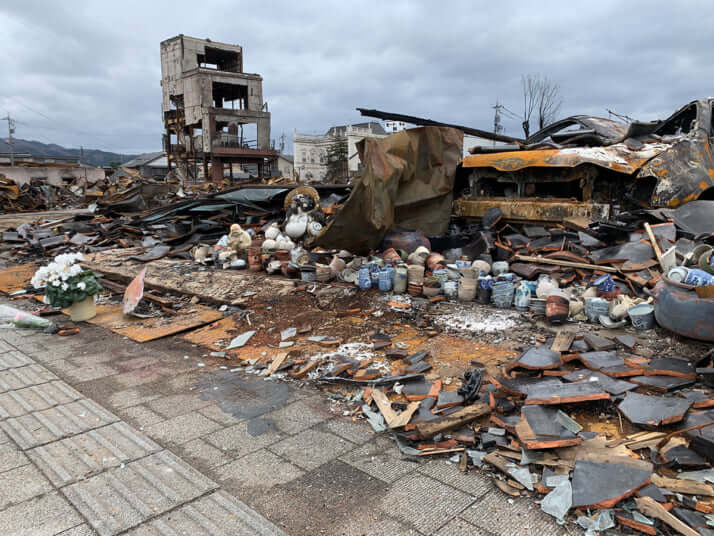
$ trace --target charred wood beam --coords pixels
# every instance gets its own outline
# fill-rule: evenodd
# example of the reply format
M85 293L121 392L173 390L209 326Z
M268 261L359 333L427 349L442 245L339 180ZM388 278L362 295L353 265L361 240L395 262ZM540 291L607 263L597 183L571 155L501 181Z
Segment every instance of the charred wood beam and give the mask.
M455 128L462 131L467 134L487 139L509 143L524 143L524 139L515 138L469 127L440 122L429 119L422 118L372 109L357 108L361 115L367 117L372 117L384 120L391 120L404 122L421 126L434 126Z

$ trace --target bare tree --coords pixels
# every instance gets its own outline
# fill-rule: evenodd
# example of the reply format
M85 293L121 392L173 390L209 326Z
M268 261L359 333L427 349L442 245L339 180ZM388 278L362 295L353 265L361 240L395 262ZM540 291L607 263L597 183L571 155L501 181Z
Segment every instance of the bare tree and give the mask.
M536 117L539 130L543 128L555 120L562 104L562 99L559 86L547 77L541 74L530 74L521 78L521 82L523 94L523 121L522 126L526 139L530 134L530 121L534 111L537 115Z

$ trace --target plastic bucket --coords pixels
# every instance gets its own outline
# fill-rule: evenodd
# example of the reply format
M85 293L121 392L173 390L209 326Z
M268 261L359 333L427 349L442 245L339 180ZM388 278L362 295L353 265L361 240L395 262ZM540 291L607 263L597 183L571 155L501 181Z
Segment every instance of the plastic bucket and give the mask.
M654 308L651 304L643 303L629 308L627 312L634 328L640 330L648 330L653 328L655 324Z

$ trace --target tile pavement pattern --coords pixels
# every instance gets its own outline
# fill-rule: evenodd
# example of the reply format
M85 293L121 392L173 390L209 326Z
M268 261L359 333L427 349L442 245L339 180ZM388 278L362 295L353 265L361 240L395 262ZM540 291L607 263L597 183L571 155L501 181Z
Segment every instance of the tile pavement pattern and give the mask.
M367 425L344 418L319 393L276 382L244 378L208 363L203 368L200 349L136 343L87 325L78 336L66 338L9 330L0 333L0 534L54 535L293 534L496 536L581 534L572 527L560 527L530 499L512 500L494 488L489 477L475 470L464 474L443 458L416 462L402 457L389 435L375 435ZM260 399L264 391L270 392L271 399Z
M41 347L36 336L7 332L0 335L0 535L112 536L119 534L151 535L187 534L246 535L281 535L285 533L236 498L220 490L217 483L95 402L85 397L22 351L25 346L36 352L69 351L55 346L50 338L45 340L46 347Z

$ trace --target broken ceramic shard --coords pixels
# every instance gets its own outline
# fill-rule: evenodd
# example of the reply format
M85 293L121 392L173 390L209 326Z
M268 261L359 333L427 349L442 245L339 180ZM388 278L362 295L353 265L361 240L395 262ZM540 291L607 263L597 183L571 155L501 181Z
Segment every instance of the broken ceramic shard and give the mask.
M576 460L572 478L573 498L573 507L611 508L621 500L630 496L642 487L649 483L652 468L651 464L636 459L612 456L605 461Z
M657 427L664 424L671 424L681 421L693 402L682 398L674 397L667 397L644 395L638 393L628 392L623 401L619 404L618 409L627 420L634 424L647 427Z
M255 330L251 330L243 333L232 339L228 346L225 348L228 350L241 347L245 345L256 332Z

